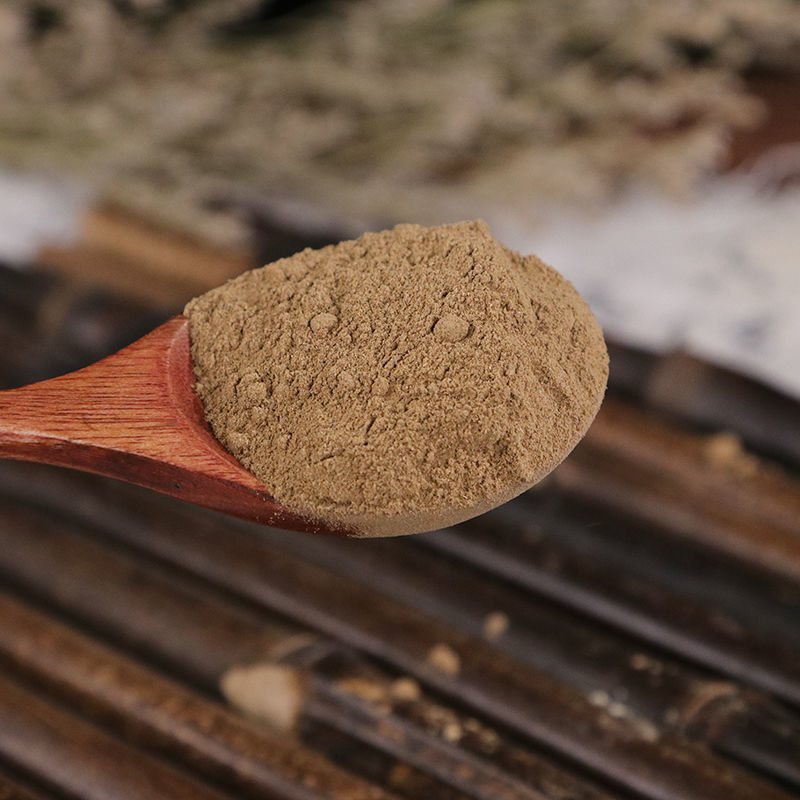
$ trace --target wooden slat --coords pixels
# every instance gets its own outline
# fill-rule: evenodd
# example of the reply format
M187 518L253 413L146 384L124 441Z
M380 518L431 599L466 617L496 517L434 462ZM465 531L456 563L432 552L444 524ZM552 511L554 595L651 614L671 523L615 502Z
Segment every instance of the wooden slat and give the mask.
M436 533L423 537L377 541L364 548L359 542L318 538L300 540L288 533L274 531L269 536L285 550L396 599L473 636L486 638L499 650L581 690L620 713L634 714L659 730L695 736L714 749L774 772L800 787L800 718L786 711L767 694L742 686L723 676L695 668L664 652L529 593L522 593L487 572L453 558L454 553L435 551L436 542L448 533ZM493 635L487 624L498 611L507 619L508 629ZM761 612L765 615L777 613L763 598ZM511 528L509 540L520 539L520 531ZM560 551L550 548L548 558L557 559ZM487 535L497 539L497 527ZM753 604L749 595L742 600Z
M0 757L22 772L28 773L37 781L69 796L90 800L177 800L223 800L225 795L201 784L196 780L110 736L97 727L50 704L28 690L0 675Z
M0 516L0 575L18 589L99 634L159 663L211 693L230 671L252 663L273 665L299 654L302 664L339 649L296 628L258 621L207 586L203 591L199 582L191 592L187 581L116 549L104 540L95 541L73 525L30 510L6 498ZM193 717L203 717L203 731L216 719L209 736L219 740L232 726L177 686L157 681L151 674L50 622L0 594L0 659L98 716L181 758L188 758L202 768L213 767L232 745L225 736L214 745L201 739L191 726ZM425 797L455 800L442 787L477 798L518 796L519 778L437 740L399 720L395 723L406 732L400 740L383 723L380 731L370 731L368 721L378 719L368 706L364 724L354 725L352 714L308 714L317 734L320 727L333 728L355 739L354 747L370 748L433 778L425 790ZM297 713L314 698L327 706L341 702L333 681L320 674L325 686L334 688L335 699L307 693L311 678L287 666L286 680L266 683L255 701L259 709L272 708L272 721ZM559 800L556 786L594 798L598 792L537 756L516 757L527 765L526 781L536 769L540 774L540 795L523 792L518 797ZM108 666L111 676L98 683L95 676ZM249 738L240 730L231 740L247 744ZM244 755L238 754L247 776L252 770ZM161 714L161 706L175 706L171 713ZM325 786L324 770L316 782ZM453 765L452 775L441 765ZM473 780L464 780L465 770Z
M453 630L442 622L278 550L249 529L232 523L221 537L219 520L176 507L167 517L163 504L154 502L146 508L122 486L114 504L127 521L123 530L105 527L108 521L100 513L94 524L108 536L162 558L227 589L231 593L366 652L449 697L506 726L612 782L656 800L715 798L787 798L785 793L694 746L670 736L655 738L634 719L614 719L580 692L502 654L489 645ZM460 656L461 669L457 676L443 672L428 660L432 649L444 644Z
M34 791L20 785L18 781L3 774L0 774L0 800L52 800L52 795L45 795L40 790Z
M732 453L730 463L713 460L713 440L668 426L651 415L610 399L606 402L585 440L556 473L557 481L567 490L614 508L715 550L762 566L794 580L800 580L800 481L753 455Z
M30 681L43 686L66 701L145 747L167 756L190 769L254 798L280 798L284 800L337 800L343 796L355 800L392 800L388 794L347 774L285 736L260 729L167 679L31 610L6 595L0 594L0 660Z

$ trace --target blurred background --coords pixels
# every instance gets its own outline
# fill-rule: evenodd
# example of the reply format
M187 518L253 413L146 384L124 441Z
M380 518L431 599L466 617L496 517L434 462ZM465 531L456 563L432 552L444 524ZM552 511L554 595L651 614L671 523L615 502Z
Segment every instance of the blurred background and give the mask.
M604 326L612 355L609 398L584 443L544 484L502 508L453 529L396 541L334 541L257 528L110 481L34 465L0 462L0 798L61 798L486 798L691 800L800 797L800 3L795 0L375 0L6 0L0 4L0 387L7 388L76 369L127 344L181 310L186 300L245 270L294 252L405 222L431 224L483 217L504 245L543 257L576 284Z

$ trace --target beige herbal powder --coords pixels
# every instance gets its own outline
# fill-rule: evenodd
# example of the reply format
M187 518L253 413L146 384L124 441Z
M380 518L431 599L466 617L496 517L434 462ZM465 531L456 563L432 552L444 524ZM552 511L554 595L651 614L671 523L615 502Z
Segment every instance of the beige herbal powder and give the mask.
M533 256L522 257L496 242L483 222L468 222L429 228L409 224L317 250L308 250L244 274L187 304L196 387L215 437L287 507L344 524L362 535L413 532L459 521L515 496L554 468L582 437L601 404L609 365L602 333L591 312L569 282Z

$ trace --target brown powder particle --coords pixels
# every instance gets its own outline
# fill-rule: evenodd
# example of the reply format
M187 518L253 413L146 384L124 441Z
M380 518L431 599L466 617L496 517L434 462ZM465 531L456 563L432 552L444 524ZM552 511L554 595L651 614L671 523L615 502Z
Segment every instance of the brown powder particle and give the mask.
M419 700L421 696L421 692L419 684L413 679L408 677L404 677L394 680L390 687L390 695L393 700L399 702L414 702Z
M501 745L500 737L497 732L485 726L480 722L473 718L466 718L463 723L464 730L473 736L482 750L488 753L494 753Z
M497 639L507 631L509 626L509 618L504 612L494 611L485 616L483 626L483 633L486 638L493 641Z
M460 740L463 736L463 730L457 722L447 723L442 731L442 737L447 741L452 743Z
M452 677L456 676L460 673L461 661L459 655L448 644L440 643L431 648L428 654L427 659L428 664L435 669Z
M610 696L607 692L600 690L593 690L588 695L589 702L594 706L603 708L607 708L611 700Z
M305 696L305 689L302 680L297 671L288 666L272 663L266 663L243 666L233 666L220 677L220 690L229 703L248 716L265 721L271 725L283 730L289 730L293 728L301 712Z
M649 656L641 653L636 653L631 656L629 663L634 670L640 671L649 669L653 661Z
M360 677L350 677L339 680L337 687L346 693L372 703L379 703L385 701L387 697L387 691L385 687L379 683Z
M707 464L714 468L739 478L752 478L758 471L758 459L744 449L741 440L734 432L720 432L707 437L704 443L703 454Z
M409 533L452 524L512 498L551 471L582 437L600 405L607 376L607 354L600 329L584 302L566 280L533 256L522 257L496 242L483 222L427 228L409 224L318 250L308 250L243 275L187 304L197 391L215 436L248 469L262 480L276 500L295 510L338 522L361 534Z

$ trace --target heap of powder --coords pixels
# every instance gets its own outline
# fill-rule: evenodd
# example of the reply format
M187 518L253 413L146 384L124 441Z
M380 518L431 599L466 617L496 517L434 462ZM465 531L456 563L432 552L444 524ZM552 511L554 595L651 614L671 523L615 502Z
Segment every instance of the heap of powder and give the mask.
M245 274L187 304L196 389L215 437L287 507L351 525L363 533L394 533L428 529L472 516L518 494L554 468L582 437L601 403L607 376L607 353L599 325L570 283L533 256L523 257L496 242L483 222L472 222L428 228L410 224L317 250L307 250Z

